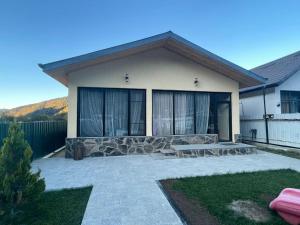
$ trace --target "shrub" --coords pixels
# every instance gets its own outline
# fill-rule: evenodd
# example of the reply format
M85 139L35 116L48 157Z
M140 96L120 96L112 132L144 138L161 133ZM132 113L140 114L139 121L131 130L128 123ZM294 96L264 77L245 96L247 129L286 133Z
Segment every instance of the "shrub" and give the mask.
M30 162L31 164L32 151L30 145L25 141L23 132L17 123L13 123L9 128L8 135L4 140L3 145L0 151L0 218L0 223L8 224L12 224L13 222L21 212L21 208L26 204L32 204L36 202L45 189L45 180L40 178L40 171L33 173L30 171L31 167Z

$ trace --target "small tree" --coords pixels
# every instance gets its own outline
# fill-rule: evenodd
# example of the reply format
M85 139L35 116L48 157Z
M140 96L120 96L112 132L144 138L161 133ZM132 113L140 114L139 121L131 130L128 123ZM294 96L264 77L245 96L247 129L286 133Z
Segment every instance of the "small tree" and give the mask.
M0 151L0 219L1 217L7 221L12 221L20 210L23 205L27 203L33 203L37 201L45 189L45 180L40 178L40 170L36 173L31 173L31 164L32 151L30 146L24 138L24 134L19 125L15 122L9 127L8 136L4 140L3 145Z

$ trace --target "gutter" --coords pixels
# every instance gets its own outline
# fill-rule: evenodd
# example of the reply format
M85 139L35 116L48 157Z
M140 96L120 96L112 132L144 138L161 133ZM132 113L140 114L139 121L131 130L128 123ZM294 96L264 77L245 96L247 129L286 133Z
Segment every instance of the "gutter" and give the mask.
M266 103L265 92L266 86L264 86L262 87L263 93L263 97L264 109L264 113L263 117L265 121L265 125L266 139L266 143L269 144L269 139L268 124L268 117L266 111Z

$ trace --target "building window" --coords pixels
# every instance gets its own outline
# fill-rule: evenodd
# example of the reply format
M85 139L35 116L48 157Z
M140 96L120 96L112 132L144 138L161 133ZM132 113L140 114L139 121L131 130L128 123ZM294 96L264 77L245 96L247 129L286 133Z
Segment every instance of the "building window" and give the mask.
M158 90L153 92L153 136L175 135L196 134L216 133L219 134L219 139L225 141L231 140L231 99L229 93L215 93L197 92L175 91L164 91Z
M78 136L83 137L119 136L141 135L145 135L145 90L121 89L93 88L78 88Z
M280 91L281 99L281 113L300 113L300 91Z

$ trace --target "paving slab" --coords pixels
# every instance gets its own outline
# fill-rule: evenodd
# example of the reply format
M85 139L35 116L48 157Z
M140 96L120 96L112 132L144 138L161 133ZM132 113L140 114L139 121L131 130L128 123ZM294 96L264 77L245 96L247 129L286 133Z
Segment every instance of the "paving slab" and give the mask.
M75 161L71 159L57 158L40 159L33 162L33 170L40 168L45 179L47 190L66 188L81 187L89 185L94 185L92 190L87 206L82 223L84 225L182 225L181 221L169 203L157 184L157 181L162 179L195 176L200 176L248 171L253 171L290 168L300 171L300 161L296 159L286 157L265 152L258 151L258 154L215 157L183 158L165 157L154 157L150 155L138 155L107 157L86 158L80 161Z

